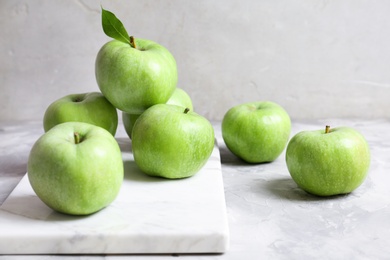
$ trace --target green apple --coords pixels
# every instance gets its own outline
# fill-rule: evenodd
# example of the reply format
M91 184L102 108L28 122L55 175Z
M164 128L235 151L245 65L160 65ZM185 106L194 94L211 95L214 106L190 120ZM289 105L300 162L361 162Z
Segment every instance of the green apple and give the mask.
M286 163L291 176L298 186L309 193L320 196L329 196L350 193L362 184L368 173L370 162L370 154L369 147L365 139L360 133L353 129L348 127L331 128L327 127L325 130L308 131L304 131L297 134L291 139L287 147L286 154Z
M44 115L43 122L45 132L46 132L56 125L66 122L83 122L92 124L103 128L110 132L114 136L116 132L118 123L118 116L116 108L100 93L96 92L92 92L90 93L74 94L68 95L57 100L50 104L46 110Z
M285 110L279 105L273 102L265 101L257 101L238 105L229 109L223 117L221 129L224 142L229 150L238 157L249 163L261 163L274 161L283 151L287 144L291 129L291 121L289 116Z
M98 211L110 204L116 197L120 189L123 180L124 172L122 157L118 143L110 133L102 128L91 124L79 122L65 122L54 127L40 137L32 147L28 160L28 176L30 184L37 195L47 206L59 212L74 215L87 215Z
M168 101L167 104L169 104L181 106L184 108L189 108L190 111L193 111L193 104L191 98L188 94L187 92L180 88L176 88L172 95ZM126 132L130 139L131 139L131 135L133 127L140 114L131 114L123 112L122 113L122 119L124 126Z
M132 139L132 131L135 123L140 116L142 114L130 114L123 112L122 113L122 119L125 130L129 138Z
M191 98L187 92L180 88L176 88L172 95L167 102L167 104L175 105L180 106L184 108L188 108L191 111L195 110L193 108L192 98L191 100Z
M175 90L178 78L176 62L171 53L164 47L152 41L138 38L134 39L135 47L127 43L117 40L113 40L105 44L98 53L95 64L95 73L97 82L100 89L103 94L116 108L127 113L134 114L140 114L149 107L156 104L166 103Z
M163 104L157 104L148 109L139 117L134 126L132 134L132 148L135 162L142 171L148 175L174 179L189 177L194 175L202 168L209 158L213 150L214 144L214 129L208 120L196 113L175 105Z

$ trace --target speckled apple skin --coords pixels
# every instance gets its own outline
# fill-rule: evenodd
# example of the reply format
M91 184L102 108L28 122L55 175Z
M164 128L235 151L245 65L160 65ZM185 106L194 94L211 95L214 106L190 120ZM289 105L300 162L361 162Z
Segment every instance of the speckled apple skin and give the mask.
M350 193L362 184L368 174L370 163L370 152L368 144L364 137L354 129L347 127L332 128L329 133L325 133L325 130L309 131L304 131L297 134L291 139L287 147L286 154L286 163L291 176L298 186L309 193L320 196L329 196Z
M149 107L156 104L166 103L176 87L178 78L176 61L170 52L164 47L152 41L143 39L135 38L137 48L133 48L129 44L115 40L110 41L103 46L98 53L95 63L95 74L98 86L106 98L117 108L122 111L133 114L140 114Z
M166 104L160 104L152 107L147 110L139 117L134 126L132 134L132 149L134 156L134 160L141 170L148 175L162 177L170 179L177 179L189 177L195 174L205 165L213 150L215 141L214 130L210 122L205 118L192 111L185 113L183 108L179 106Z
M90 93L71 94L63 97L55 101L49 105L45 112L43 120L44 131L46 132L56 125L67 122L83 122L92 124L103 128L110 132L114 137L116 132L118 124L118 117L117 110L101 93L95 92L88 92Z
M115 139L109 132L102 128L90 124L78 122L67 122L55 126L37 140L31 149L28 161L28 175L29 181L35 193L45 204L56 211L72 215L87 215L98 211L110 204L116 198L122 184L124 173L122 157L119 146ZM80 135L80 142L76 144L74 136L75 131Z
M187 92L180 88L176 88L169 100L168 99L167 104L177 105L182 107L185 108L189 108L191 112L192 110L193 112L193 105L191 97L189 96ZM130 139L131 139L131 135L135 122L141 114L131 114L123 112L122 113L122 119L125 130Z
M291 130L291 121L287 112L279 105L273 102L267 101L260 101L241 104L231 108L226 112L222 121L222 134L225 144L231 152L248 163L261 163L274 161L283 151L286 147Z

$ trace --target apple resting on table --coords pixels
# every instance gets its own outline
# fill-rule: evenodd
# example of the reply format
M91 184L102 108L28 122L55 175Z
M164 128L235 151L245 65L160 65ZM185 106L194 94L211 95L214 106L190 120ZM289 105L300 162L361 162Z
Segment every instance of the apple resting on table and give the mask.
M49 105L45 112L43 121L45 133L53 127L61 123L68 122L83 122L92 124L103 128L110 132L114 136L116 132L118 123L118 116L116 108L100 93L96 92L90 92L92 93L73 94L60 98Z
M320 196L329 196L350 193L362 184L368 173L370 162L370 152L369 147L365 139L360 133L353 129L348 127L342 127L330 129L328 125L325 130L308 131L304 131L297 134L291 139L287 147L286 154L286 163L291 176L298 186L309 193Z
M229 150L238 157L249 163L261 163L274 161L283 151L287 144L291 129L291 123L290 118L286 111L279 105L273 102L265 101L259 101L238 105L228 110L224 116L221 128L224 141Z
M189 177L197 173L205 164L209 158L214 148L214 130L210 122L205 118L196 113L175 105L163 104L157 104L148 109L139 117L134 126L132 134L132 148L135 162L142 171L148 175L174 179Z
M188 108L191 111L193 111L193 106L192 101L190 97L187 92L180 88L176 88L174 92L166 104L178 105L184 108ZM130 139L131 139L131 135L133 127L140 114L130 114L123 112L122 113L122 119L124 126L126 132Z
M95 64L95 74L98 86L103 94L116 108L127 113L134 114L140 114L149 107L156 104L166 103L175 90L178 78L176 62L171 53L164 47L150 40L130 37L120 21L110 12L102 9L102 21L103 29L106 34L114 39L103 46L98 53Z
M123 180L124 172L122 157L118 143L112 135L103 128L90 124L78 122L68 122L57 125L44 134L36 141L31 150L28 161L28 178L35 193L49 207L59 212L74 215L87 215L98 211L110 204L116 197L120 189Z

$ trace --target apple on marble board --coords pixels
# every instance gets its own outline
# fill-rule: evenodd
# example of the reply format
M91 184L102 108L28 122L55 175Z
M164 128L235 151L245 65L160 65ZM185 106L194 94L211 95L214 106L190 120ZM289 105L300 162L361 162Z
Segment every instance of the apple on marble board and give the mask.
M180 106L167 104L157 104L146 110L136 121L132 133L132 148L135 162L142 171L148 175L162 177L170 179L178 179L192 176L198 172L205 164L209 158L213 150L215 140L213 127L207 119L194 112Z
M121 151L115 138L107 130L91 124L79 122L66 122L55 126L40 137L33 146L30 152L28 160L28 175L29 181L35 193L49 207L56 211L72 215L86 215L94 213L109 205L118 195L124 176L124 171Z

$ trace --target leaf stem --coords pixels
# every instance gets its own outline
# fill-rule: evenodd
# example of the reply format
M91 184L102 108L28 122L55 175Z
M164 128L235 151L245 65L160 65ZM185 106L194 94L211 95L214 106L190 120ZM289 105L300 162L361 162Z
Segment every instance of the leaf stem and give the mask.
M136 45L134 36L130 36L130 43L131 47L132 47L136 49L138 47Z
M80 142L80 136L78 132L74 132L74 138L75 144L79 144Z
M327 133L325 134L330 133L330 127L328 124L325 128L325 133Z

